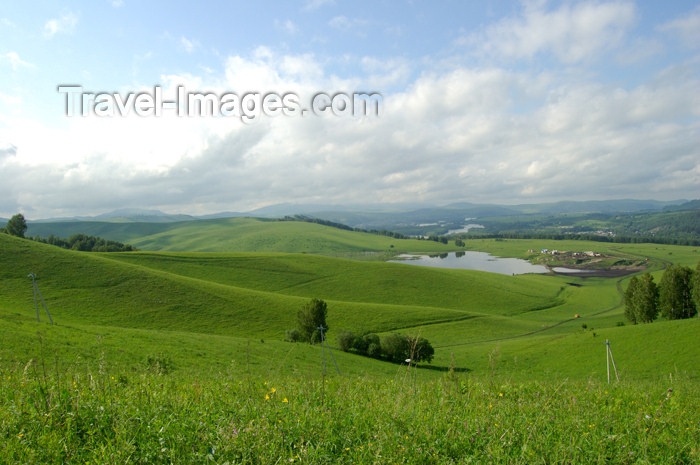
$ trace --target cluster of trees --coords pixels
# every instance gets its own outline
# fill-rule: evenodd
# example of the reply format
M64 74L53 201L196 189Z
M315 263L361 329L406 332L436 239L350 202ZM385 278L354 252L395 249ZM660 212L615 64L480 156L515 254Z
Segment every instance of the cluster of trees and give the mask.
M432 235L425 238L419 235L418 240L423 239L441 243L446 244L448 243L448 238L445 236L438 236Z
M115 252L132 251L136 250L133 246L116 241L103 239L99 237L82 234L75 234L66 239L51 235L47 238L35 237L26 237L28 239L68 249L81 251L104 252ZM7 223L5 228L0 229L3 232L17 237L24 238L27 230L27 225L25 217L21 214L15 214Z
M634 276L631 280L624 294L625 308L625 316L632 324L653 322L659 315L668 319L684 319L694 317L700 304L700 262L695 272L690 267L679 265L672 265L665 270L658 286L649 272L640 277Z
M343 331L338 337L338 342L341 350L379 359L384 359L394 362L402 362L409 358L413 363L422 361L431 362L434 355L434 348L425 338L396 334L390 334L382 338L375 334L365 334L357 337L351 331ZM321 343L321 333L319 328L324 327L324 337L329 328L327 322L328 307L325 301L318 299L313 299L303 305L297 313L297 324L295 328L287 331L285 340L289 342L305 342L313 344Z
M338 337L338 343L341 350L379 359L385 359L397 363L403 362L409 359L413 362L418 362L425 361L429 363L432 361L434 354L434 349L428 340L424 338L392 333L380 339L378 335L374 334L355 335L351 331L345 330Z
M119 252L132 251L136 250L133 246L116 241L103 239L99 237L82 234L76 234L64 239L51 235L47 238L36 237L32 238L35 241L57 246L67 249L82 251L99 252Z
M614 243L650 243L670 245L679 245L700 246L700 240L691 238L675 238L667 237L641 236L629 236L617 235L613 236L585 233L573 233L569 234L551 233L502 232L500 233L470 233L468 238L481 239L536 239L559 240L575 240ZM460 237L467 237L466 233L465 235Z

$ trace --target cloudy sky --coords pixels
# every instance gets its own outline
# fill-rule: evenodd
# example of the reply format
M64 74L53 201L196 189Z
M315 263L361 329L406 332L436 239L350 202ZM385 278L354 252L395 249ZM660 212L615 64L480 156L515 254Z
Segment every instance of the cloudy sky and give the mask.
M469 202L504 203L622 198L670 200L700 198L700 2L685 1L654 2L614 1L371 1L305 0L281 2L219 1L195 7L184 1L93 0L82 2L4 2L0 12L0 217L22 212L30 219L101 213L119 208L155 208L171 213L205 214L221 211L243 211L278 203ZM106 103L112 115L66 116L66 94L57 90L65 85L81 86L85 92L124 96L161 89L166 98L173 98L179 85L188 92L297 95L301 108L308 109L311 95L377 91L382 97L379 117L301 113L262 116L249 123L231 114L179 116L173 108L156 115L121 114Z

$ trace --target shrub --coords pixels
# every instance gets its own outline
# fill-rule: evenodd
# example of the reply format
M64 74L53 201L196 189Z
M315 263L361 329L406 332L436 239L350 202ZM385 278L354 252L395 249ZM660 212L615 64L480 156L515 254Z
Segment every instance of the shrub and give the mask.
M351 331L345 330L338 335L337 339L340 350L345 352L349 352L351 348L353 348L355 341L357 338Z
M172 372L174 368L174 366L171 359L162 355L148 355L146 362L146 366L148 370L155 374L160 375L166 375Z
M381 345L378 343L373 342L368 345L367 350L367 356L378 359L382 357L382 352Z
M296 329L291 329L293 330L287 330L286 333L285 341L290 342L301 342L304 340L300 331Z

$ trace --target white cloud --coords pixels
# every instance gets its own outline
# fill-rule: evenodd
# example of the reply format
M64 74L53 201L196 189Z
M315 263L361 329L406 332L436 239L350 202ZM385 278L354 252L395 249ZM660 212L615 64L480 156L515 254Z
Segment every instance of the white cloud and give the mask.
M585 2L573 4L565 3L554 10L547 10L545 2L526 4L521 15L504 19L486 28L483 33L472 35L461 39L460 43L478 47L483 54L498 57L522 59L530 59L541 53L550 53L564 63L574 63L594 58L598 55L618 46L635 21L636 15L634 3L625 1L620 2L598 3Z
M5 61L9 62L10 66L12 67L13 71L17 71L21 67L35 68L36 66L21 59L16 52L9 52L3 55L0 55L0 61Z
M305 6L304 5L304 10L315 10L323 6L328 5L333 5L335 4L335 0L307 0Z
M181 36L180 41L180 46L188 53L192 53L195 49L197 47L198 43L195 41L190 40L183 36Z
M276 19L274 22L276 28L284 31L289 34L296 34L298 31L298 27L289 19L282 21Z
M692 12L679 18L664 24L658 27L660 31L668 33L677 37L689 48L696 48L700 47L700 6L697 6Z
M381 60L371 57L363 57L360 61L361 69L367 74L367 80L373 83L376 89L383 89L406 83L411 73L411 65L407 60L399 58L386 60Z
M343 15L339 15L332 18L327 24L331 27L343 31L348 31L352 30L356 32L360 29L368 24L368 21L360 18L349 18Z
M20 106L22 101L22 100L19 96L13 95L9 95L0 93L0 102L5 105L12 106L16 108Z
M69 11L58 18L51 19L46 22L44 28L44 37L50 38L57 34L72 34L78 22L78 15Z
M0 138L18 147L0 168L15 195L6 202L14 208L40 207L54 213L74 203L93 213L124 206L147 205L165 210L198 213L247 208L284 201L340 203L422 201L445 203L455 200L490 201L532 201L562 198L677 196L676 192L700 191L700 80L692 77L697 65L691 62L659 74L654 80L631 89L497 68L461 68L423 75L401 91L384 96L384 114L378 119L349 119L311 116L266 118L247 126L235 118L93 118L71 119L67 130L50 130L31 122L5 118ZM313 55L280 55L268 48L260 48L250 57L230 56L223 74L163 76L169 93L180 83L192 90L295 91L304 99L318 90L351 89L366 78L337 81ZM382 64L365 57L357 66L382 76Z
M17 27L13 22L6 18L0 18L0 26L9 28L13 28L13 29Z

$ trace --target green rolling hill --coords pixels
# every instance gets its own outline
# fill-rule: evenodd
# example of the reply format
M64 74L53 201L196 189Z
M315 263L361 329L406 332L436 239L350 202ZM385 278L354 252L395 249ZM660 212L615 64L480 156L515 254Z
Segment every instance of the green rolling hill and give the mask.
M463 459L479 462L486 452L502 463L695 463L700 456L697 389L700 376L700 353L697 349L700 319L619 326L623 320L620 291L629 279L536 275L507 276L476 271L442 269L296 253L268 252L161 252L93 253L73 251L0 234L0 413L2 418L0 456L13 463L89 463L280 463L353 463L396 463L457 463ZM408 367L335 350L336 336L343 330L420 335L436 347L433 363ZM313 296L327 301L330 352L317 345L283 342L285 330L294 326L296 311ZM699 248L643 244L605 244L619 254L647 258L656 277L669 262L695 265L700 254ZM543 241L478 240L468 246L512 256L527 256L527 249L551 246ZM49 325L42 309L36 322L30 272L38 274L37 281L56 324ZM621 382L607 384L605 340L610 340ZM357 244L379 236L350 233ZM600 244L574 243L591 250Z
M395 331L423 335L437 347L435 365L445 367L451 364L477 372L485 370L484 357L497 349L520 362L512 368L512 374L529 372L550 373L559 365L562 376L587 376L590 364L564 363L562 355L575 352L578 357L599 357L602 335L614 334L618 345L628 341L627 352L638 359L628 365L632 376L647 376L654 372L652 362L663 356L667 328L676 328L681 337L672 343L681 346L697 331L697 322L662 322L636 327L615 327L623 319L618 280L607 278L580 278L545 275L505 276L477 271L436 269L381 262L366 262L308 254L274 253L197 253L187 252L79 253L0 234L0 320L5 325L21 322L24 328L45 326L36 324L28 273L34 272L54 318L61 327L113 329L109 331L138 331L143 335L153 330L156 340L171 333L205 346L208 337L230 338L233 347L250 338L280 345L286 330L294 327L296 311L311 298L322 298L329 303L330 341L343 329L384 333ZM653 264L670 258L691 264L699 254L693 247L629 245L630 253L651 257ZM534 247L534 241L482 241L482 249L490 246L512 255L523 247ZM697 375L698 354L677 349L673 364ZM631 348L642 340L654 347L657 359L646 358ZM345 354L351 365L381 363ZM378 236L346 232L361 239L392 239ZM558 353L555 362L546 354ZM293 222L294 226L319 226Z
M273 252L310 253L330 255L362 254L369 252L440 252L452 249L438 242L409 239L402 239L367 233L345 230L318 224L296 221L283 221L272 219L240 217L166 223L81 221L73 222L29 223L27 235L45 237L51 235L66 238L74 234L81 233L132 244L141 250L162 251L215 252Z

